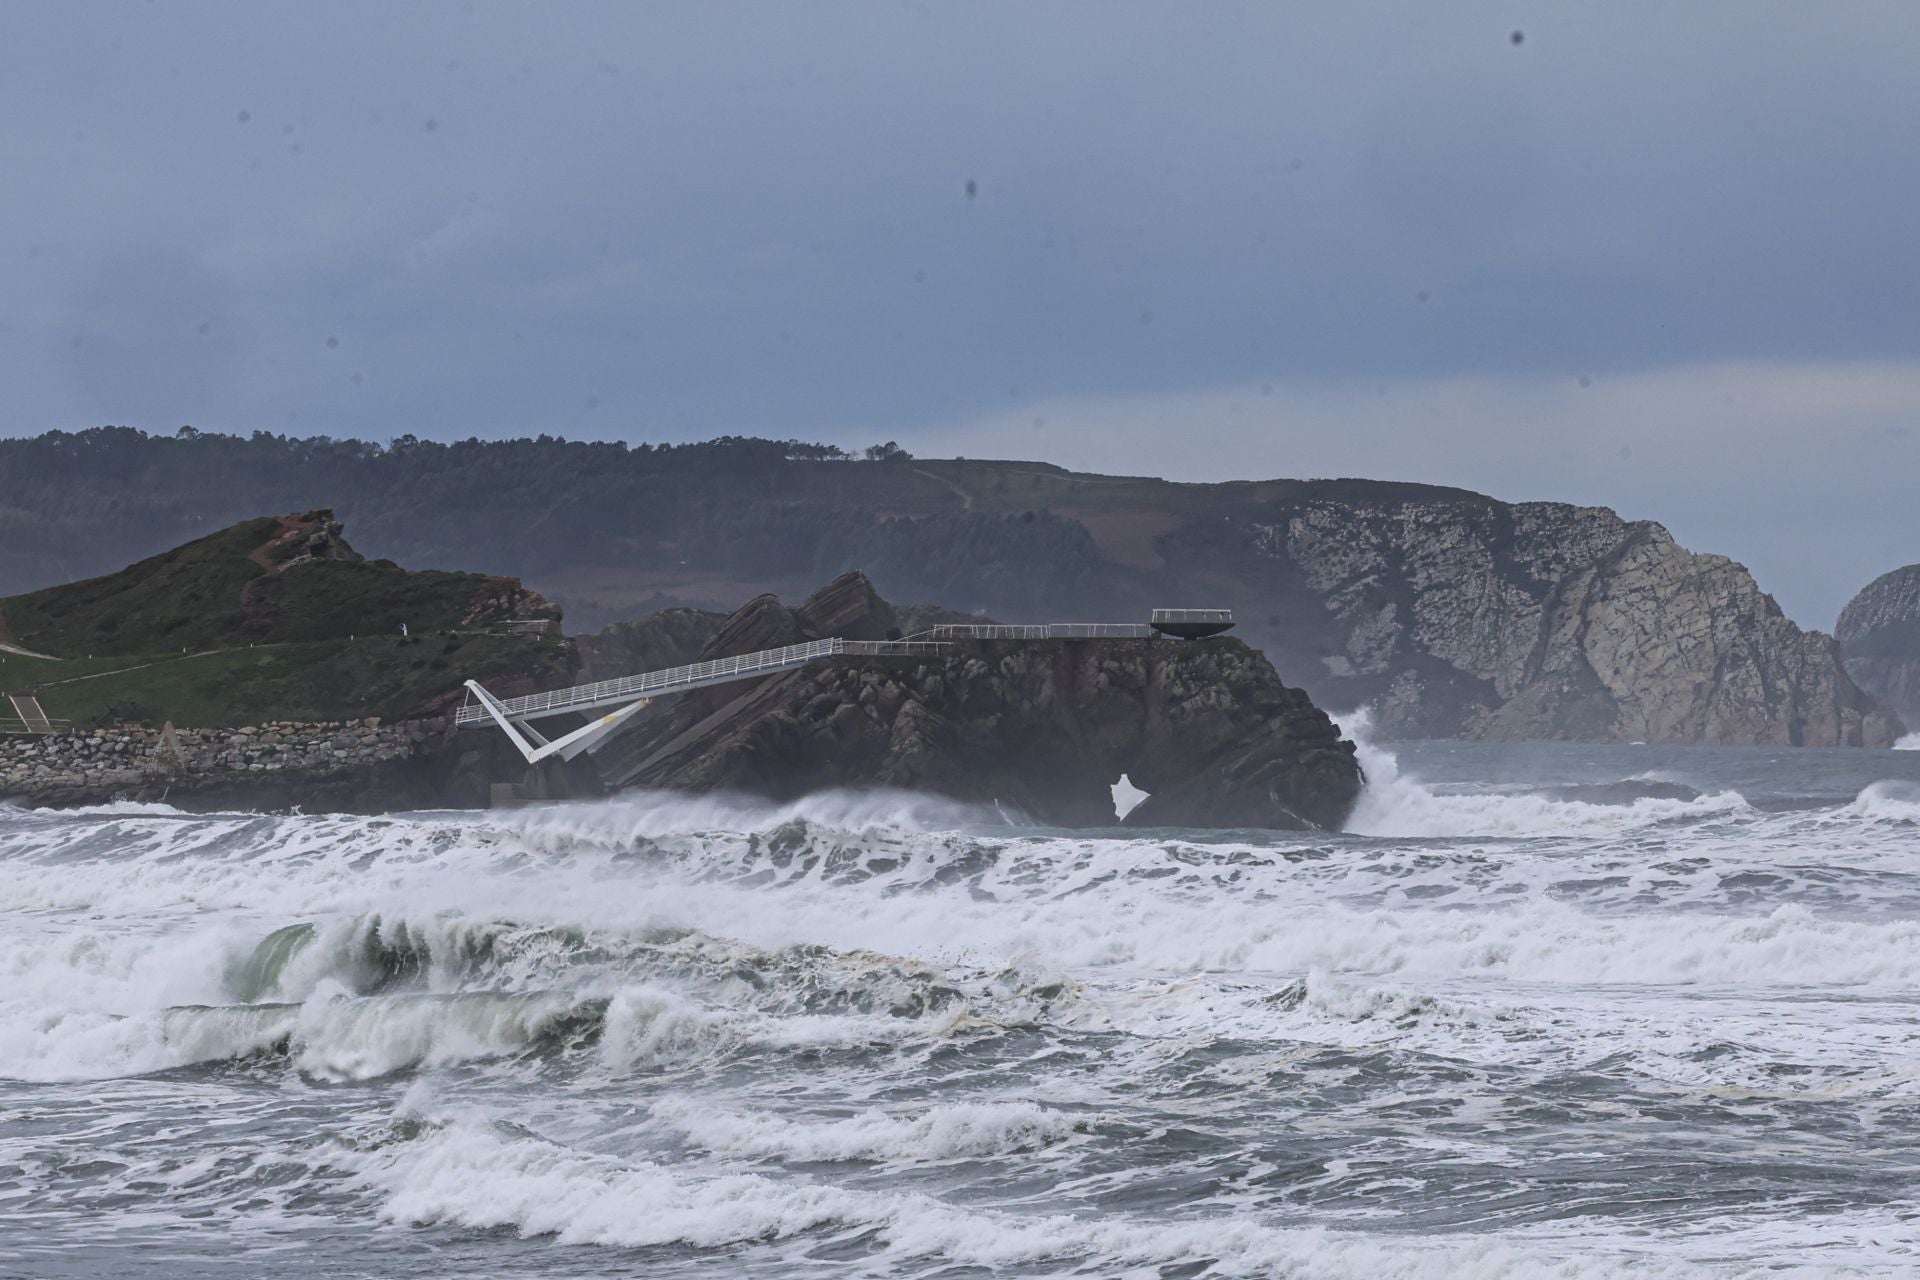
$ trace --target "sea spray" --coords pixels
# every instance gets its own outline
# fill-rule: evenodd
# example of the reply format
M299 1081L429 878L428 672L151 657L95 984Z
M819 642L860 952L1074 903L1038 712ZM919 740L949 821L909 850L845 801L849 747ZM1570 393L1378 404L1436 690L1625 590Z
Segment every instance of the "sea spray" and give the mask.
M1353 834L1408 838L1560 836L1609 833L1673 820L1741 812L1749 807L1744 797L1732 790L1683 798L1628 792L1625 806L1530 793L1475 792L1441 793L1403 770L1397 756L1374 741L1370 714L1364 709L1336 717L1346 735L1354 741L1367 782L1344 828Z
M383 1275L400 1248L442 1270L560 1276L632 1264L692 1275L1165 1273L1454 1276L1792 1274L1909 1275L1908 1174L1920 1155L1911 1031L1920 981L1920 869L1912 859L1920 770L1909 753L1379 745L1361 735L1375 787L1350 832L1044 831L921 797L830 794L793 805L653 795L509 812L354 816L0 811L0 1073L1 1249L125 1260L195 1277L269 1273L294 1248Z

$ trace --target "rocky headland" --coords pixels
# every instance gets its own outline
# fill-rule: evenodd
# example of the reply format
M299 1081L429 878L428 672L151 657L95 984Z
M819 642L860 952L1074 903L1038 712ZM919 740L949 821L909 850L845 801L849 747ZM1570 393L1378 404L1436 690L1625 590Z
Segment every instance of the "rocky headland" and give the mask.
M1726 557L1689 552L1653 521L1626 521L1606 508L1457 499L1389 503L1309 503L1258 532L1252 551L1297 574L1299 591L1319 596L1319 660L1338 695L1371 705L1378 725L1395 736L1602 740L1810 746L1886 746L1900 734L1900 722L1849 678L1834 638L1793 624L1744 567Z
M765 679L662 699L598 752L596 764L605 785L738 792L787 799L828 787L895 787L1001 806L1032 820L1058 825L1112 825L1111 785L1124 773L1151 796L1126 817L1129 825L1287 828L1338 827L1356 798L1362 781L1352 745L1302 691L1286 686L1265 657L1234 638L1208 640L966 641L910 658L839 658ZM902 634L901 613L879 597L863 574L850 572L793 609L771 596L758 597L725 620L696 656L703 660L830 636L875 640Z
M360 812L431 806L478 807L511 799L564 799L632 786L789 799L827 788L900 788L998 807L1010 816L1051 825L1114 825L1111 785L1123 774L1151 794L1125 819L1129 826L1336 828L1345 819L1363 784L1353 746L1303 692L1287 687L1263 656L1236 639L962 642L906 657L837 658L762 679L659 699L593 756L531 770L491 726L454 731L444 715L313 723L282 721L220 729L126 726L0 737L0 799L51 806L158 800L189 809L294 807ZM859 574L850 572L795 608L761 596L729 616L636 621L618 656L664 662L703 660L825 637L895 639L908 627L955 618L945 609L895 609Z
M1738 562L1680 547L1663 527L1600 508L1545 502L1510 503L1457 488L1381 481L1272 479L1203 484L1081 473L1036 461L887 457L869 462L801 442L737 438L673 446L533 440L392 446L327 439L164 438L105 428L0 443L0 468L17 475L13 559L0 558L0 584L32 585L56 558L75 573L100 572L194 527L283 505L289 476L306 492L352 497L356 537L410 563L465 564L518 575L585 631L640 614L682 616L579 648L586 670L631 670L705 639L738 601L762 591L797 599L844 570L862 568L889 599L931 601L1015 623L1140 618L1157 605L1231 606L1242 637L1323 707L1373 706L1375 727L1387 736L1873 746L1890 740L1895 719L1846 672L1833 639L1794 625ZM325 563L308 580L349 589L363 576ZM76 516L110 504L127 518L107 523ZM418 494L434 493L433 520L420 519ZM391 620L411 621L423 612L412 602Z
M1874 580L1847 603L1835 628L1848 675L1902 719L1908 728L1920 732L1920 563L1896 569Z

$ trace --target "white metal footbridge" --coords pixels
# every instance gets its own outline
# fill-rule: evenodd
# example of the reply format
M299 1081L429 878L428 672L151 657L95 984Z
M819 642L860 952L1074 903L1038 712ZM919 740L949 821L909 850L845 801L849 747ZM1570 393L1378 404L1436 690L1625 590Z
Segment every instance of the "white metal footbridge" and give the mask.
M1231 614L1224 610L1154 610L1154 623L1060 623L1027 625L943 624L900 640L864 641L830 638L502 700L488 693L475 679L464 682L469 698L454 715L457 727L494 721L531 764L555 755L567 761L596 746L656 696L683 692L800 668L820 660L844 656L893 657L937 656L953 642L971 640L1072 640L1149 638L1157 632L1176 634L1162 614L1204 614L1231 627ZM610 706L617 708L560 737L549 740L529 722L560 715L591 713Z
M475 679L464 682L471 699L456 712L455 725L478 724L492 718L532 764L554 754L568 760L593 747L655 696L697 689L799 668L822 659L840 656L904 657L937 655L945 645L917 640L859 641L831 638L502 700L492 697ZM588 713L613 704L619 708L560 738L549 741L527 722L570 713Z

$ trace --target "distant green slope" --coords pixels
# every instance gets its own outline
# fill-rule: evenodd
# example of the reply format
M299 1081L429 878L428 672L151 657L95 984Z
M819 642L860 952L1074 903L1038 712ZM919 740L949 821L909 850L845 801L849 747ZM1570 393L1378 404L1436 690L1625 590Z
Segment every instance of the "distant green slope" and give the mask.
M293 516L252 518L114 573L0 600L0 636L31 649L63 657L198 651L262 643L305 642L374 634L397 634L402 624L415 631L439 630L507 617L557 616L557 611L512 580L473 573L405 570L389 561L362 561L342 540L328 510Z
M442 633L403 639L397 636L276 644L203 653L39 663L10 655L0 666L0 682L10 689L32 687L48 715L80 727L126 721L216 727L239 726L269 720L337 720L373 715L400 719L458 702L464 679L547 687L568 682L573 662L567 643L557 638Z
M250 519L108 575L0 600L0 638L51 657L0 656L0 691L34 691L50 716L83 725L123 720L221 726L272 720L416 715L458 699L462 681L473 677L525 691L567 683L576 664L571 647L558 637L488 634L495 621L559 616L557 610L513 579L472 573L406 570L388 561L364 561L344 542L330 512L318 509L301 515Z
M268 541L279 522L269 517L246 521L111 574L0 600L0 618L14 643L61 657L148 652L180 647L206 648L246 641L237 634L224 634L241 623L241 598L248 583L269 570L247 558L250 552Z

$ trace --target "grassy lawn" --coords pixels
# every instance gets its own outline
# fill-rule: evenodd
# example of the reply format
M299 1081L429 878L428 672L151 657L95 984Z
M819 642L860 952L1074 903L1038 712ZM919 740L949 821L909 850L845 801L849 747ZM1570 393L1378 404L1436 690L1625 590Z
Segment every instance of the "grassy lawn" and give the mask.
M81 726L123 720L157 724L167 719L184 726L234 726L274 719L327 720L376 715L394 719L415 713L433 698L457 689L466 678L486 679L501 672L537 670L557 684L570 675L566 645L554 639L464 633L273 644L190 655L173 654L45 661L0 654L0 690L33 689L49 716Z

